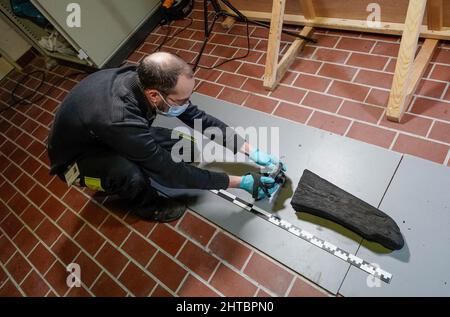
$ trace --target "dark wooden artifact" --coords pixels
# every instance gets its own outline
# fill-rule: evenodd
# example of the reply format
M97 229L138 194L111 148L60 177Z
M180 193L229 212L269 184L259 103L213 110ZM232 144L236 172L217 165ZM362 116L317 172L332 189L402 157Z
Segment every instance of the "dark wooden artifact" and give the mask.
M404 245L404 240L399 228L393 219L383 212L329 182L308 170L304 170L303 174L291 201L291 204L296 212L306 212L333 221L358 234L367 240L377 242L387 248L394 250L401 249Z

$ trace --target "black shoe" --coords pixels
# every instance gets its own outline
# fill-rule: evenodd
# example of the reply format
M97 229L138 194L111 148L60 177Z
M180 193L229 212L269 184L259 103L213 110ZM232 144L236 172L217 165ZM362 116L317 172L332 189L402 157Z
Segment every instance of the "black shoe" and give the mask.
M148 220L160 222L170 222L174 221L178 219L183 215L186 210L186 204L175 199L167 198L160 196L157 200L156 205L151 211L147 210L145 213L143 212L136 213L140 216Z

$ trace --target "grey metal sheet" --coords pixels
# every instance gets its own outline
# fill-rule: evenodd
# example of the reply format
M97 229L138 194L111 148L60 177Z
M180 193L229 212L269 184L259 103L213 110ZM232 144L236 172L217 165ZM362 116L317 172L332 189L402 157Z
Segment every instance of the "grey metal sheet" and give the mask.
M370 279L366 283L366 276L351 268L339 292L345 296L450 296L450 168L417 158L409 156L404 156L390 186L382 202L381 207L387 210L400 227L405 239L405 247L401 250L395 252L382 254L375 253L368 249L369 243L364 241L357 255L362 257L371 262L376 263L388 270L394 275L390 284L378 284Z
M401 157L399 154L387 150L296 123L282 118L277 118L255 110L239 106L202 95L193 94L192 101L208 113L219 118L233 127L279 127L281 155L285 156L283 160L288 166L287 174L290 179L288 186L281 192L276 204L272 206L265 202L255 204L266 210L274 212L287 221L320 237L351 253L355 253L360 243L360 237L346 229L329 221L302 213L296 214L290 204L290 198L298 183L304 169L309 169L374 206L378 206ZM199 195L198 200L189 206L193 210L294 270L333 293L337 292L349 267L347 263L284 231L224 200L207 191L189 191ZM206 168L243 174L250 169L251 165L237 164L209 164ZM157 121L157 125L173 128L180 125L179 120L160 117ZM246 200L252 201L251 195L241 190L231 188L230 192Z

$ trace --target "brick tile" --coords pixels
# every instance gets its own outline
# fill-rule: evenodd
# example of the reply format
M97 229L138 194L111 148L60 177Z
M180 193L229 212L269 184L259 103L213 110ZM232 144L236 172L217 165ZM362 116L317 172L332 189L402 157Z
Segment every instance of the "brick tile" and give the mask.
M263 85L263 81L251 78L248 78L244 84L241 88L241 90L243 90L247 91L264 95L268 95L269 93L270 92L266 89L265 89Z
M36 184L30 191L27 195L31 201L35 203L37 206L41 206L44 201L48 198L50 194L40 185L38 184Z
M245 92L240 91L242 90L233 89L226 87L222 90L222 91L217 98L226 101L236 104L240 105L246 100L249 95L249 93Z
M212 279L210 284L218 290L223 294L228 297L246 297L253 296L257 290L256 286L255 286L242 276L221 263Z
M322 34L316 34L314 38L319 42L315 44L315 45L323 47L330 47L330 48L334 47L339 40L339 37L337 36L333 36Z
M294 86L310 90L313 90L323 92L326 90L329 85L331 81L330 79L313 76L304 74L300 74L294 83Z
M349 81L352 79L357 70L356 68L326 63L325 62L323 66L320 70L318 74L326 77L339 79Z
M372 54L383 55L387 56L396 57L398 56L399 46L399 44L395 43L377 42L375 45L374 49L372 50Z
M346 136L355 139L371 144L386 148L389 148L394 138L396 133L382 128L372 126L362 123L354 122Z
M438 48L437 49L432 59L433 62L443 63L444 64L448 64L450 59L450 49Z
M39 121L42 125L47 126L49 126L51 122L52 123L54 118L53 115L47 112L43 112L37 117L37 121Z
M45 219L43 221L35 231L36 233L43 242L48 246L50 246L55 242L62 232L52 223L49 220Z
M196 90L197 93L199 93L207 95L213 97L217 97L220 92L223 88L223 86L207 82L203 81L198 87Z
M22 172L16 165L12 164L10 164L6 169L3 175L6 179L13 183L22 173Z
M228 59L233 57L238 51L238 49L234 47L230 47L218 45L212 50L213 51L209 54L226 58Z
M322 64L321 62L310 60L300 58L296 58L289 69L297 71L312 74L316 74L318 69L319 69Z
M145 266L151 258L156 252L156 248L149 243L145 240L135 233L132 233L128 238L122 247L123 250L142 265Z
M377 70L381 70L385 67L388 60L388 58L383 56L379 56L367 54L353 53L350 57L347 62L347 65L358 66L358 67L369 68Z
M263 66L252 64L247 63L243 63L239 69L237 70L237 74L238 73L245 76L257 78L259 79L263 77L264 73L265 70Z
M128 227L117 220L112 216L109 216L99 229L99 231L103 233L108 239L118 246L123 242L130 233L130 229Z
M187 272L183 268L161 252L159 252L149 265L148 268L157 278L169 288L173 291L177 289Z
M48 190L49 190L54 194L60 198L64 196L65 194L69 189L67 186L68 185L58 178L60 177L55 177L47 186Z
M33 141L29 147L28 146L27 150L31 155L35 157L39 157L45 149L45 147L42 143L35 141ZM37 170L37 168L29 172L32 174ZM24 168L26 167L24 166L23 166Z
M75 263L79 265L82 272L82 280L84 284L88 287L90 287L95 280L100 274L102 270L97 264L84 253L80 253L73 263Z
M9 261L7 265L6 264L6 269L16 282L20 284L28 273L29 273L32 268L31 267L27 260L21 255L17 252Z
M80 217L81 216L94 226L97 227L103 222L108 215L108 213L103 209L91 201L90 200L80 213Z
M117 277L121 271L122 271L129 260L121 253L117 249L116 247L109 243L106 243L101 249L96 256L97 261L111 273L112 275Z
M220 262L202 249L192 243L189 240L183 248L181 252L178 256L178 260L187 266L191 270L196 273L205 280L208 280L217 265Z
M351 99L359 101L363 101L366 97L368 93L369 89L369 88L355 84L342 82L334 81L331 86L328 92L330 94Z
M132 293L134 295L138 297L143 297L148 296L156 284L156 282L141 269L134 264L130 262L124 271L121 275L119 279L121 283L129 289Z
M64 212L66 208L65 206L56 199L54 197L50 196L48 200L43 204L41 208L44 213L52 219L55 220L59 218Z
M229 45L234 41L236 37L232 35L220 34L215 33L211 38L209 42L224 45Z
M302 102L302 104L311 107L331 112L336 112L338 108L342 101L342 99L317 93L313 92L308 92L307 96L306 96Z
M278 107L274 113L275 115L289 119L295 121L302 123L305 123L306 121L309 117L312 112L312 111L303 107L289 104L287 103L282 102Z
M212 67L215 65L216 65L220 58L216 56L212 56L204 54L200 60L199 65L199 66L204 67Z
M80 231L77 235L75 239L84 249L86 251L92 255L95 254L104 242L105 241L103 237L102 237L96 232L86 225Z
M66 236L62 235L52 247L52 250L60 260L64 263L68 265L68 264L72 263L75 258L79 253L81 250L77 245L68 238Z
M440 98L443 94L446 88L446 83L429 80L424 80L422 79L419 84L415 92L416 95L420 95L425 96L436 98Z
M169 292L162 287L163 286L158 285L155 289L151 295L151 297L173 297Z
M17 137L16 142L18 145L25 149L33 142L33 140L28 134L24 133L22 133Z
M105 273L102 273L102 274L95 284L92 288L91 291L98 297L123 297L128 293L123 289L113 280Z
M348 56L349 56L350 52L346 52L332 49L322 48L318 48L320 49L317 49L314 56L316 60L326 61L330 62L339 63L344 63Z
M38 242L37 238L26 228L24 226L23 228L19 233L13 240L15 245L22 251L24 255L28 255L33 248L35 247Z
M37 180L38 182L44 186L46 186L53 178L53 176L49 174L49 170L46 166L42 166L33 174L33 178Z
M44 217L40 211L30 204L25 210L21 216L21 219L33 230L41 223L44 218Z
M378 107L371 106L361 103L349 101L344 101L344 102L338 113L344 116L372 123L377 123L383 113L383 109Z
M151 234L150 239L160 246L163 249L171 255L175 255L179 250L183 244L186 239L181 235L169 226L162 224L158 224Z
M423 98L416 98L416 99L411 110L412 113L419 114L443 120L450 121L450 103L441 101L434 100Z
M81 228L86 223L81 219L76 215L76 214L69 210L66 210L64 214L58 219L57 223L68 235L72 237L76 235Z
M368 53L371 50L375 43L375 41L358 38L350 38L342 37L336 47L337 48L345 50L356 51L364 52Z
M415 115L405 114L402 119L401 123L394 122L387 120L386 116L383 117L380 123L380 125L384 126L398 130L407 132L415 134L422 136L426 136L427 133L432 123L432 120L416 116Z
M443 81L450 82L450 65L437 65L437 63L434 67L433 71L430 76L430 78Z
M195 42L190 40L182 39L178 39L173 43L171 45L172 47L181 49L188 50L193 46Z
M326 292L319 289L305 282L298 278L295 281L293 286L288 296L291 297L326 297Z
M291 87L288 86L278 85L275 90L273 90L269 96L294 103L300 103L306 93L304 90Z
M241 269L246 261L250 255L251 251L248 247L241 243L229 237L221 232L219 232L214 238L211 243L209 247L212 252L232 265L238 269Z
M77 213L79 213L88 201L88 198L78 190L72 187L69 190L65 195L63 199L63 201Z
M429 138L437 140L448 143L450 144L450 124L436 121L433 126L431 132L429 136Z
M292 85L294 81L297 77L298 74L294 72L287 71L284 75L280 81L280 84L291 85Z
M448 146L425 140L401 134L400 134L393 148L393 150L397 151L401 153L405 153L420 157L426 159L442 164L448 152L449 148Z
M43 103L42 108L50 112L54 112L59 105L60 103L57 101L50 99L48 99Z
M285 294L294 276L280 266L270 261L257 253L254 253L252 256L245 269L244 272L245 273L262 285L266 287L275 293L281 296ZM272 272L268 275L267 272Z
M27 193L35 183L34 180L25 174L23 174L16 180L15 184L19 190L23 193Z
M5 283L0 289L0 297L22 297L22 295L13 283L9 280L5 282Z
M217 67L218 69L234 73L241 65L243 63L239 61L229 61ZM220 63L226 59L221 58L220 60L219 58L219 63Z
M22 229L22 224L15 214L11 213L1 222L0 226L8 237L12 238L13 237Z
M55 262L51 268L48 271L44 277L45 279L53 288L58 294L60 296L64 296L65 294L69 289L67 285L67 279L69 272L67 271L65 266L58 262Z
M28 297L41 297L45 295L49 291L49 287L48 286L40 276L34 271L33 270L23 282L21 286L22 289Z
M198 242L203 245L207 244L215 232L216 228L197 216L188 211L183 218L181 223L179 225L179 229Z
M392 85L393 75L388 73L379 72L367 70L361 70L358 74L355 79L355 82L382 88L390 89Z
M16 191L10 184L5 181L0 187L0 198L4 200L3 201L7 202L15 193Z
M87 290L82 287L75 287L71 289L67 295L67 297L74 297L81 298L88 297L92 297L92 296Z
M28 153L19 148L17 148L12 154L10 157L10 159L14 162L19 165L23 163L28 156L29 156Z
M264 53L250 50L250 51L247 56L247 50L246 48L244 49L239 49L238 53L235 56L235 57L242 56L242 59L241 59L243 62L258 63L258 64L265 65L265 56L263 61L262 59L262 55L263 57Z
M203 69L199 68L197 72L195 73L195 77L198 78L209 81L214 82L219 78L222 73L221 71L215 70Z
M29 203L22 193L18 192L16 192L16 193L8 202L8 204L12 210L17 215L21 215L29 205Z
M366 101L367 103L385 107L388 105L389 97L389 91L381 90L373 88L372 88L367 97Z
M220 295L214 291L205 284L196 278L191 275L188 276L188 277L183 284L183 285L178 293L179 296L184 297L217 297Z
M349 120L330 115L321 113L316 111L312 116L308 123L308 125L324 130L341 135L343 135L347 129L350 123Z
M217 82L226 86L228 86L236 88L240 88L245 81L246 77L235 74L232 74L224 72L221 75ZM228 87L224 88L227 89L227 88Z
M259 289L256 295L256 297L272 297L271 295L261 289Z
M40 242L35 249L28 255L28 259L41 274L45 274L55 261L56 259Z
M147 236L156 225L158 223L154 222L149 222L142 219L130 213L126 216L125 220L131 227L139 232L144 236Z

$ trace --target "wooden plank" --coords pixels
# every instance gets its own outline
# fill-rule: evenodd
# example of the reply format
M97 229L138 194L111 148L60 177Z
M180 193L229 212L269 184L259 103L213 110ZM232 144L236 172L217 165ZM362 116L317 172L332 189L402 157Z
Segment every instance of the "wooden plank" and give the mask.
M274 0L273 3L272 15L270 28L268 42L268 47L266 61L264 80L264 87L269 89L273 88L276 82L276 78L278 61L282 28L283 26L283 21L285 5L286 0Z
M291 65L297 56L299 51L303 48L306 43L304 39L297 38L291 45L279 63L278 66L276 78L276 85L281 80L287 70ZM314 28L307 26L305 26L299 34L306 37L310 37L314 32Z
M344 30L375 33L394 35L402 35L405 26L404 23L381 22L381 27L372 27L368 25L366 20L358 20L334 18L317 17L313 20L308 20L302 15L284 14L284 22L287 24L309 26L316 28L326 28ZM420 37L444 40L450 40L450 27L444 27L438 31L428 29L426 25L420 25ZM271 13L267 12L251 11L240 11L249 18L260 21L270 22L271 18Z
M400 122L401 119L406 109L407 103L406 105L408 90L411 81L411 77L420 29L422 18L423 20L426 4L426 0L417 0L415 1L410 1L406 17L404 30L401 42L391 91L387 111L387 118L392 121Z
M236 20L235 18L227 16L221 24L223 28L228 29L226 30L233 28L231 27L235 24Z
M440 30L443 26L443 0L428 0L427 5L427 25L429 30Z
M304 17L309 20L314 19L316 16L314 5L312 0L300 0L300 4Z

